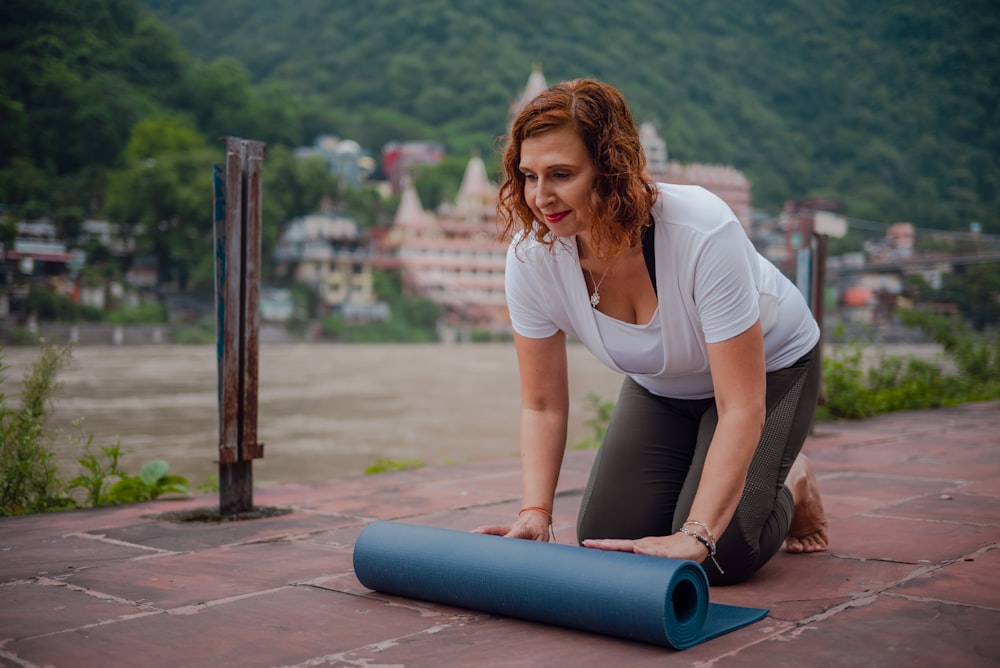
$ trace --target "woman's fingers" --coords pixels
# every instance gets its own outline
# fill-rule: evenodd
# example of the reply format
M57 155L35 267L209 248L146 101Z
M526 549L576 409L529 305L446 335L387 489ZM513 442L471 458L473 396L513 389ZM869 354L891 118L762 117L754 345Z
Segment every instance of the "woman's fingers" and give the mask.
M512 525L486 525L477 528L472 531L474 533L494 535L505 536L511 532Z
M635 541L624 539L589 539L582 542L584 547L615 551L634 552Z

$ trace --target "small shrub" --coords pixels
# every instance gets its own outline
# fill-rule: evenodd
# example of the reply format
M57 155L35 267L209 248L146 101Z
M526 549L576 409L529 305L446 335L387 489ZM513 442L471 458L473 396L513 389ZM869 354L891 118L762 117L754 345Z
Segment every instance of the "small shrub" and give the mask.
M171 493L191 496L186 477L169 474L169 465L163 459L155 459L146 463L138 476L130 475L120 470L118 464L122 454L120 444L116 441L112 446L100 446L101 457L91 453L93 436L89 436L84 447L85 454L77 460L86 473L76 477L70 483L70 489L82 488L87 493L84 505L92 507L130 503L154 500L165 494Z
M6 395L0 392L0 516L7 516L151 500L166 494L190 495L186 478L169 474L169 467L163 459L148 462L137 477L129 475L118 468L122 452L118 440L108 446L100 446L99 453L93 452L93 436L71 436L71 443L82 448L83 453L76 461L84 471L67 484L59 475L46 423L51 410L52 396L57 387L57 373L70 361L69 347L44 346L24 379L19 408L10 408ZM0 387L4 381L3 348L0 346ZM69 493L78 489L83 491L83 501L75 499ZM74 427L79 431L81 421L74 421Z
M50 437L46 430L46 423L51 411L51 397L57 386L57 374L69 361L71 354L68 348L43 344L41 352L24 378L19 407L15 410L9 406L6 395L0 391L0 516L50 511L74 507L74 503L65 493L65 485L59 477L54 452L49 445ZM0 386L6 379L3 373L7 367L3 363L3 350L0 346Z
M954 363L957 374L946 374L940 365L916 358L880 355L871 365L865 366L860 345L855 340L823 358L823 376L825 403L817 412L817 419L857 419L888 412L943 407L974 401L1000 398L1000 334L978 336L962 321L951 320L943 316L916 311L901 313L903 323L921 327L943 348L945 353Z
M114 479L119 478L124 474L118 469L118 462L121 456L120 445L117 441L110 446L100 446L102 458L91 452L93 436L91 435L86 438L83 448L85 453L76 461L88 474L82 474L71 480L69 484L70 489L83 489L86 495L84 505L95 506L104 505L106 497L106 489ZM75 422L73 426L78 426L80 422Z
M110 488L107 499L110 504L134 503L145 501L154 500L166 494L177 494L187 496L191 496L188 486L188 480L182 476L169 474L169 465L163 459L156 459L148 462L143 466L138 476L125 475Z

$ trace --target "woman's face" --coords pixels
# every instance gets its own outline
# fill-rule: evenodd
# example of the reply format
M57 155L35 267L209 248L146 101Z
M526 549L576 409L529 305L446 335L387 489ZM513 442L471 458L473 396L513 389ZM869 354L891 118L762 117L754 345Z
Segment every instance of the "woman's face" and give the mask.
M567 126L527 138L521 144L520 170L525 177L524 194L527 203L538 221L543 222L556 237L569 237L588 231L592 222L590 218L590 204L596 171L584 144L575 129Z

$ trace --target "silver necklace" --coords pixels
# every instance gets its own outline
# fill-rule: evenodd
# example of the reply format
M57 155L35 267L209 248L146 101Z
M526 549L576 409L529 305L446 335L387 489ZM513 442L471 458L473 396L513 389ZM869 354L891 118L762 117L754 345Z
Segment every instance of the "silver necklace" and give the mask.
M600 280L601 281L595 281L592 271L588 268L587 270L593 284L594 284L594 288L593 292L590 296L590 302L592 307L596 309L600 302L601 298L599 292L599 287L603 282L610 268L610 262L604 272Z

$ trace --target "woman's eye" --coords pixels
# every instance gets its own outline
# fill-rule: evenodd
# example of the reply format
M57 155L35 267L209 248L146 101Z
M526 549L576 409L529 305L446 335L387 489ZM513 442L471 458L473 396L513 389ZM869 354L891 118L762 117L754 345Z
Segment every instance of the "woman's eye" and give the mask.
M536 175L530 174L525 174L525 181L532 182L536 181L537 179Z

